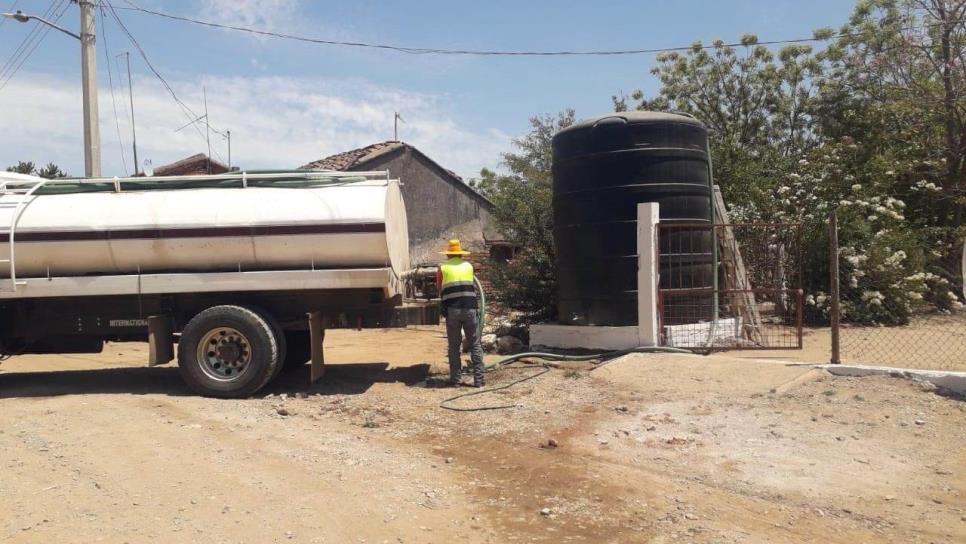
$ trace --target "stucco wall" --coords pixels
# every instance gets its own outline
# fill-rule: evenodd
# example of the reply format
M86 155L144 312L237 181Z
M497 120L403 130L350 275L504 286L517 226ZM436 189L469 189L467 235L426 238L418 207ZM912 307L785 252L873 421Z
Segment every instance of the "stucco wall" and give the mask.
M438 261L438 256L433 252L450 238L459 238L470 250L484 251L484 230L488 228L492 221L491 215L469 189L455 186L430 162L415 154L408 148L365 162L365 170L389 170L392 177L400 179L403 184L401 188L406 207L409 227L410 251L413 264Z

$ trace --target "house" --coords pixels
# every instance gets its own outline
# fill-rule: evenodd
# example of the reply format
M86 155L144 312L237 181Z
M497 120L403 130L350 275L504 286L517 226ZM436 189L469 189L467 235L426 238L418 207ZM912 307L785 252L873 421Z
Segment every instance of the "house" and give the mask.
M402 181L401 189L406 206L409 229L411 262L415 265L437 263L440 259L439 251L448 239L459 238L464 246L475 255L472 260L478 269L484 268L491 251L500 252L505 242L495 227L492 216L493 204L487 198L465 183L462 178L439 164L413 146L400 141L385 141L334 155L302 165L300 169L351 171L375 171L388 170L391 176Z
M229 171L229 166L215 159L210 159L203 152L172 163L153 168L153 176L172 176L193 175L216 174L222 174Z

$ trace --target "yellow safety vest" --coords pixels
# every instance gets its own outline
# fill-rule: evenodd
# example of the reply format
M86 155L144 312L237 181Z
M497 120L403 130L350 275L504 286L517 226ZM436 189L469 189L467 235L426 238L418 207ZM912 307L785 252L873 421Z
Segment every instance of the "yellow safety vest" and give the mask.
M457 257L453 257L440 265L442 278L440 295L441 301L444 306L461 298L472 298L475 302L476 296L474 284L474 272L472 264Z

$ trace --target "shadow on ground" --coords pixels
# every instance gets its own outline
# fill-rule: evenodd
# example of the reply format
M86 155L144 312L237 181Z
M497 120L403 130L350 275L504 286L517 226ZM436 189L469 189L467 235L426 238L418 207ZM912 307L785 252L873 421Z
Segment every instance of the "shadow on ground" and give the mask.
M408 366L390 368L389 362L374 362L371 363L326 364L325 375L322 380L309 386L308 366L290 371L285 371L261 392L265 394L299 392L326 394L360 394L365 392L377 383L401 383L411 386L424 382L429 374L430 364L420 363Z
M129 367L94 369L33 372L0 372L0 399L97 394L157 394L175 396L189 396L194 394L184 383L176 366L156 367ZM429 373L430 364L421 363L411 366L390 368L387 362L371 363L327 364L325 378L314 384L308 384L308 366L282 373L275 381L264 388L258 395L301 392L312 394L362 394L376 383L403 383L410 386L423 382Z
M193 394L182 380L176 367L123 367L83 370L74 370L31 372L8 372L0 373L0 399L92 394L161 394L175 396L183 396Z

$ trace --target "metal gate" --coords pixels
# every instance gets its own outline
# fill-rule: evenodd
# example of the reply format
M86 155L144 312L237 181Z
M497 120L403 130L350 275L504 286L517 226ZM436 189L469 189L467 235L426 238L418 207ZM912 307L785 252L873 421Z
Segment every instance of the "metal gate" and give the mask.
M801 349L803 301L801 259L802 241L800 224L788 223L681 224L663 223L658 226L658 256L660 279L658 294L658 312L662 345L704 350Z

